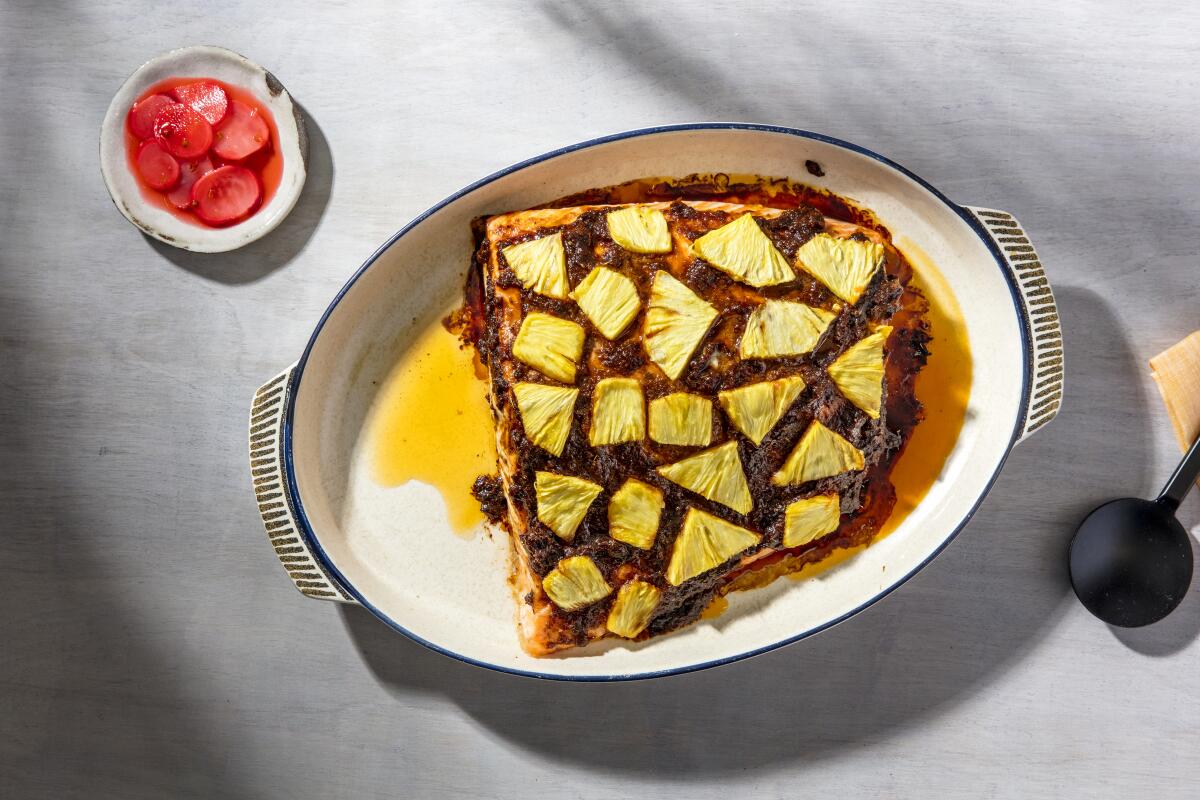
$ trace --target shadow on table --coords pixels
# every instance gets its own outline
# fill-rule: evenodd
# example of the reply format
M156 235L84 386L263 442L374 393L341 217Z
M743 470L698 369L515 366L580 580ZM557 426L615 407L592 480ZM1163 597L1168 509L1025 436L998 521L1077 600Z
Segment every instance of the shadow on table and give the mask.
M1005 674L1074 606L1066 578L1065 549L1075 524L1095 500L1073 471L1053 467L1067 460L1105 465L1094 491L1105 497L1115 485L1137 486L1151 457L1137 362L1125 342L1113 334L1121 329L1102 299L1090 291L1066 287L1058 296L1066 327L1069 377L1066 403L1059 419L1015 450L1006 471L964 535L908 585L856 617L803 643L721 668L659 680L611 684L565 683L517 678L448 660L394 633L361 608L343 608L344 621L368 668L394 693L436 692L444 695L497 735L552 758L615 770L671 776L720 775L776 763L818 759L855 744L896 735L918 721L935 716ZM1119 433L1123 457L1112 459L1114 432L1106 429L1118 412L1127 412L1129 425ZM1091 372L1070 371L1072 364L1086 365Z
M256 796L246 773L230 768L229 746L213 723L212 709L198 703L195 687L180 680L182 655L157 640L163 628L150 630L141 586L173 564L148 562L119 564L101 546L97 531L124 527L113 510L93 501L98 487L120 485L99 477L107 468L135 475L146 469L144 441L132 436L112 448L120 454L83 450L82 441L95 441L82 426L66 426L47 438L47 422L62 416L62 395L55 391L47 350L30 343L51 338L30 304L17 309L17 294L0 298L0 341L19 341L3 322L22 319L25 346L4 349L7 381L0 382L1 473L7 500L0 550L6 576L0 585L0 729L0 798L105 796L107 789L126 799L170 796L239 798ZM128 509L160 499L150 478L135 501L114 497L112 505Z
M243 284L258 280L289 263L301 252L315 230L328 204L334 173L333 161L327 140L316 120L302 107L308 138L308 157L306 182L296 206L277 228L260 239L234 251L223 253L199 253L181 250L145 235L147 242L164 257L179 267L207 279L227 284Z

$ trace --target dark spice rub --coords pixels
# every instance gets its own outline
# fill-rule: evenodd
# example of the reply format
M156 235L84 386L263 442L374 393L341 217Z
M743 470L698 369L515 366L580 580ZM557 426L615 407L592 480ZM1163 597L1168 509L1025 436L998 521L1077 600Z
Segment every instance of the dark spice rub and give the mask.
M544 226L512 214L524 227L476 224L477 254L468 287L463 328L490 372L492 408L497 419L502 478L477 479L474 490L489 520L505 518L516 541L517 583L524 614L539 615L540 642L530 652L549 652L606 635L604 625L620 587L634 578L657 587L662 594L639 638L663 634L696 620L713 599L750 573L771 565L792 571L837 549L868 543L888 518L896 497L887 476L922 414L912 384L928 353L924 299L908 285L912 268L890 244L890 235L861 212L830 217L839 204L822 202L823 208L766 192L756 198L747 184L726 185L728 197L765 207L753 221L790 265L803 245L822 231L883 243L884 263L853 305L839 300L825 285L799 268L788 282L754 289L681 247L739 217L743 209L674 201L661 207L676 243L667 255L632 253L612 240L606 219L608 207L557 216L546 211ZM542 312L581 325L586 334L573 387L579 390L566 443L558 456L532 443L518 412L512 386L522 382L563 386L512 355L514 330L530 312ZM712 399L711 441L708 446L665 445L649 439L595 447L588 440L597 382L614 377L636 378L648 402L675 392L688 392ZM612 342L602 336L576 303L525 290L503 253L503 247L560 233L568 285L574 288L598 266L612 269L634 282L640 303L637 315ZM677 380L672 380L648 358L643 338L647 299L657 272L667 270L719 312ZM836 313L809 353L766 359L740 357L739 345L748 317L766 299L784 299ZM677 536L691 507L761 535L761 543L674 587L665 577ZM664 478L655 469L734 440L754 507L744 515ZM742 434L719 407L717 392L792 376L802 377L804 388L757 446ZM771 481L814 420L843 437L862 454L864 468L789 486ZM892 326L886 345L879 415L874 419L844 396L826 370L836 359L882 324ZM581 478L602 487L568 542L539 520L534 475L544 471ZM610 537L608 511L610 498L631 477L660 490L664 501L656 537L646 550ZM539 582L566 557L588 556L614 591L574 612L552 605ZM784 508L797 500L836 491L842 516L836 530L798 547L783 548ZM626 186L586 193L588 204L644 201L653 191L633 200ZM718 192L692 192L705 200L725 200Z

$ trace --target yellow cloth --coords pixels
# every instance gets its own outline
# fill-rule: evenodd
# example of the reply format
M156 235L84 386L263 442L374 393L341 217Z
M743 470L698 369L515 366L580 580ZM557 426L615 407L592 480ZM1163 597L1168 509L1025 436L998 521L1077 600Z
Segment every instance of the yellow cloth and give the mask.
M1181 449L1186 451L1200 433L1200 331L1196 331L1166 350L1150 359L1149 364L1165 405Z

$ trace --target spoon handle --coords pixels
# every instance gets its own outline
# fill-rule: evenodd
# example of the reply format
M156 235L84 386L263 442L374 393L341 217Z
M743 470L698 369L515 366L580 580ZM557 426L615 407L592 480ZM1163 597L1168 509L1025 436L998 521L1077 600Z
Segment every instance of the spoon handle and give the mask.
M1200 475L1200 436L1194 442L1173 474L1164 487L1156 501L1174 511L1180 504Z

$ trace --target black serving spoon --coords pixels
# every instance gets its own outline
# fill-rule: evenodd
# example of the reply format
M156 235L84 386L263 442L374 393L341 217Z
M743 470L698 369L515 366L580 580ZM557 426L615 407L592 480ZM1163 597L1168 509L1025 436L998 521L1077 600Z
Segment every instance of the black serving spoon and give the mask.
M1093 510L1079 527L1070 545L1069 566L1071 583L1082 604L1097 617L1113 626L1140 627L1158 621L1175 609L1188 591L1193 571L1193 554L1188 533L1175 517L1174 512L1200 475L1200 438L1197 438L1155 501L1127 497L1111 501Z

